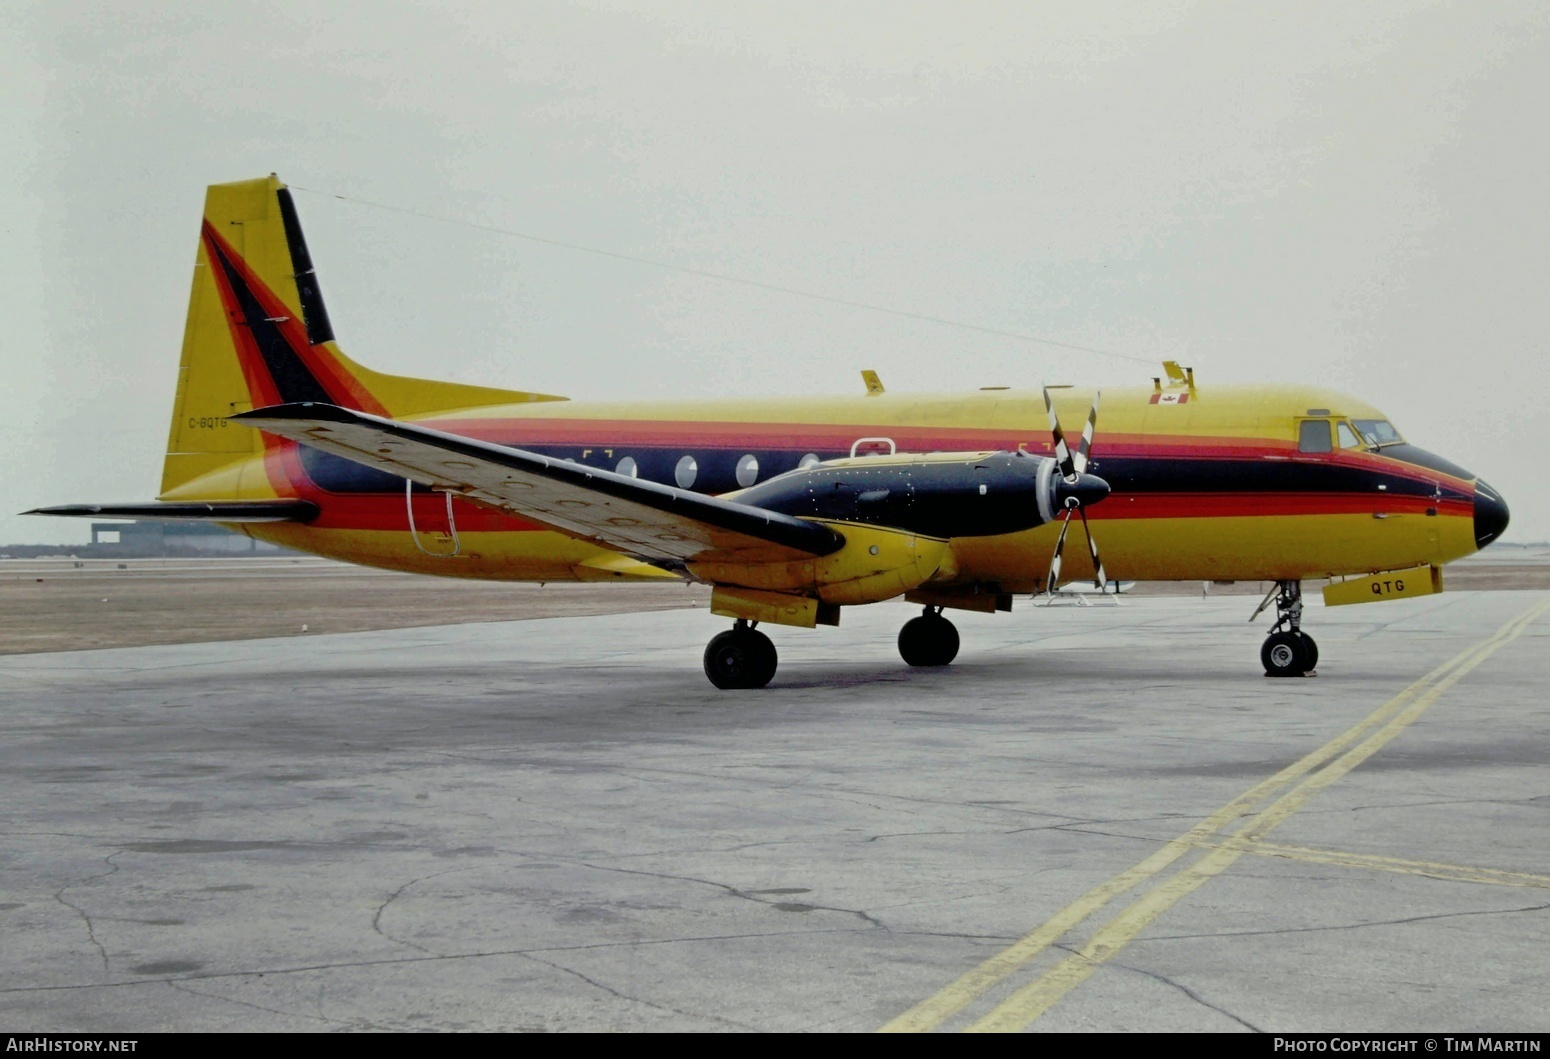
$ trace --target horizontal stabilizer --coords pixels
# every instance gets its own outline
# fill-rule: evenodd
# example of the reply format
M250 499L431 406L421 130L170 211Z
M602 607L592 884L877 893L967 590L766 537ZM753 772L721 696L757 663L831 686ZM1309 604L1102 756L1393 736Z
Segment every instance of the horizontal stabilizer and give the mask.
M309 501L281 499L266 501L159 502L128 504L78 504L35 509L23 514L86 518L100 518L231 523L307 522L318 516L318 507Z
M433 488L488 504L580 539L592 541L646 562L672 565L714 559L733 562L791 562L829 554L841 548L845 539L827 526L730 500L713 497L511 447L497 445L323 403L301 402L251 410L228 418Z

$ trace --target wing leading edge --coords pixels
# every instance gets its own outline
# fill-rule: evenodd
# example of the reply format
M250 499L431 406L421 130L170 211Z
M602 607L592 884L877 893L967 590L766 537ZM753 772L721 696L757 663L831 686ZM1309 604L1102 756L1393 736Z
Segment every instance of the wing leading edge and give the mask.
M304 402L259 408L229 418L367 466L491 505L576 538L588 540L644 561L674 566L707 560L763 563L798 561L832 553L843 546L844 538L829 527L782 514L570 462L321 403Z

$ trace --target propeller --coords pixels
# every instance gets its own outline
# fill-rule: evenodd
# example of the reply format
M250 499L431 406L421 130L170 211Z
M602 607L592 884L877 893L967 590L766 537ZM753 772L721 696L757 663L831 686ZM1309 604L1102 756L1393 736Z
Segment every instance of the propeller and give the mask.
M1103 479L1087 473L1092 443L1096 428L1101 392L1096 393L1076 453L1071 453L1046 386L1043 392L1054 442L1054 456L1061 477L1054 490L1055 503L1064 511L1062 526L1058 536L1050 566L1047 585L1048 594L1053 595L1058 585L1064 545L1073 515L1080 515L1095 573L1094 586L1101 591L1106 588L1107 578L1086 513L1086 507L1099 502L1109 495L1110 485Z

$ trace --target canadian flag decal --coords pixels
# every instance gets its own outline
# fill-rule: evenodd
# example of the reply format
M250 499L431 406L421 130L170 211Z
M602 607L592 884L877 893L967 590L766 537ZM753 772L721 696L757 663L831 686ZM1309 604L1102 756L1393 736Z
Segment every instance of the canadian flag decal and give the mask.
M1156 405L1168 405L1183 404L1187 402L1189 398L1189 393L1153 393L1150 398L1150 403Z

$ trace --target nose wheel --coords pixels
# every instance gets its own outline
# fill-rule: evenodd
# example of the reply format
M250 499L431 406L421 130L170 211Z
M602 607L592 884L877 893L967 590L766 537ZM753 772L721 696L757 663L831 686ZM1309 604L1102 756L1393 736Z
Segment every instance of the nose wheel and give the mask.
M1277 610L1277 620L1261 649L1261 658L1267 677L1301 677L1315 670L1319 656L1318 647L1312 637L1300 630L1302 609L1300 581L1280 581L1255 612L1254 618L1274 599Z
M898 645L901 656L908 665L919 667L939 667L948 665L957 655L960 645L960 638L955 626L941 615L941 608L927 606L922 615L907 622L899 632Z
M704 655L704 670L711 683L720 690L755 689L765 687L774 676L778 662L777 651L768 637L751 626L746 620L738 619L731 630L719 634L709 642Z

